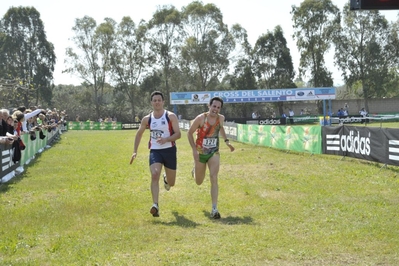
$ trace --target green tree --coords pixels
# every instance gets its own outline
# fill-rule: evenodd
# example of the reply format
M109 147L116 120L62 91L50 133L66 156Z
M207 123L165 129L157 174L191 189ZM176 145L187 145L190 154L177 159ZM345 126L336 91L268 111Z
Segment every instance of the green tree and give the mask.
M260 78L260 86L266 89L289 88L297 88L294 82L295 74L292 59L289 48L287 46L287 42L284 36L281 26L276 26L273 32L268 31L267 33L259 37L255 45L253 53L254 61L254 67L258 77ZM283 103L279 102L277 105L280 115L283 113Z
M331 73L326 67L324 57L331 47L331 44L334 36L334 32L339 28L340 20L340 13L338 8L333 4L331 0L304 0L299 7L293 6L291 12L292 16L294 31L293 37L295 38L297 47L300 53L299 73L303 77L305 73L310 72L311 84L316 87L325 86L332 86L333 82L331 77Z
M294 80L295 74L292 59L289 48L287 46L287 42L284 36L281 26L277 26L273 32L268 32L260 37L256 42L253 53L254 61L254 67L258 77L260 77L262 84L266 89L279 88L295 88Z
M67 110L68 116L68 120L75 120L76 115L79 115L83 119L87 120L92 114L90 111L92 101L85 101L85 96L88 89L81 85L77 86L71 85L56 85L53 92L54 98L54 104L58 109L63 110Z
M324 57L331 47L333 40L335 31L339 29L340 21L340 13L338 8L332 4L332 0L304 0L299 7L293 6L291 11L294 30L293 36L296 40L296 44L300 54L299 75L304 78L309 71L310 79L308 82L310 86L319 87L329 87L333 85L332 73L326 67ZM318 101L317 103L319 114L323 110L322 105L322 101Z
M389 25L384 16L380 15L379 11L349 11L349 3L344 7L343 14L343 25L337 33L335 41L336 50L335 55L336 63L343 72L343 76L346 83L349 87L360 85L361 89L359 95L363 97L365 102L365 107L368 111L368 99L374 97L380 97L385 96L385 84L390 81L389 68L392 63L392 54L390 49L389 34Z
M257 90L257 84L255 74L252 67L253 61L251 60L242 59L236 64L233 75L229 76L229 80L231 88L237 90ZM234 103L234 107L230 105L228 108L225 108L225 111L229 111L230 113L234 113L234 117L249 117L253 111L254 107L258 105L254 103L246 103L244 104ZM225 77L224 81L227 79Z
M169 95L170 91L170 85L172 70L173 68L177 68L178 62L178 56L180 52L181 42L181 37L179 33L181 30L181 13L173 6L164 6L158 9L154 14L148 25L151 50L157 66L161 66L163 86L164 95ZM178 88L174 88L175 91Z
M40 17L40 13L33 7L12 7L7 12L1 21L0 50L1 58L0 71L3 78L8 78L17 80L18 85L14 87L7 93L6 97L12 102L19 103L28 106L39 103L40 98L44 99L47 103L51 103L52 82L55 62L56 58L53 44L48 41L45 32L43 23Z
M147 28L144 22L142 20L137 26L130 17L123 17L117 28L115 49L113 49L111 60L112 72L112 79L115 83L115 96L119 95L119 93L123 93L127 97L130 108L131 122L133 120L137 112L143 107L140 88L139 86L149 66L153 60L147 46L147 40L146 36Z
M389 25L390 31L388 37L388 42L389 46L385 46L384 48L391 55L388 62L392 64L389 67L387 82L384 84L383 88L384 88L381 92L382 97L390 98L399 96L399 38L399 19L396 20Z
M198 90L207 90L219 83L218 81L222 74L227 73L229 65L229 55L235 48L234 36L230 34L227 26L223 22L223 17L221 11L213 4L208 4L204 5L199 1L195 1L183 8L182 13L183 33L182 60L182 69L184 73L192 78L192 86Z
M236 45L234 50L230 52L229 59L230 65L234 70L232 74L228 74L223 77L221 84L217 86L217 90L254 90L258 88L257 82L253 66L252 48L248 41L247 31L239 24L234 24L231 28L230 33L234 36L235 42L240 45ZM247 103L243 104L235 103L224 107L224 111L225 115L231 117L250 117L255 105L254 103Z
M103 100L104 88L111 72L111 56L115 43L115 28L116 22L109 18L105 18L103 23L97 26L96 22L93 18L87 16L75 20L75 25L72 29L76 35L72 39L76 45L77 53L71 47L67 48L65 61L68 67L64 72L75 74L85 82L82 83L91 88L93 94L92 99L95 105L95 111L97 118L102 116L101 111Z

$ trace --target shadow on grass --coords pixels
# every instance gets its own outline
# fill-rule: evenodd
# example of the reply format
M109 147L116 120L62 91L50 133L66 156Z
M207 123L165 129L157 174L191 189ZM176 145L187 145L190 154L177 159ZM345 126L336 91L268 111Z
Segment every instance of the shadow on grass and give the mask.
M47 147L41 152L36 153L32 159L31 157L29 164L26 164L22 166L25 170L21 173L18 173L11 179L6 182L0 182L0 193L4 193L10 190L11 186L16 184L22 181L27 176L26 173L26 169L31 166L32 166L39 161L40 161L40 157L42 153L46 151L49 147ZM53 147L58 144L59 137L58 139L53 140L50 147Z
M26 178L25 172L23 172L21 173L16 175L10 180L6 182L2 183L0 183L0 193L4 193L8 191L12 188L12 185L19 183L25 176Z
M171 225L175 226L175 225L186 228L190 228L190 227L194 228L198 226L200 224L190 220L181 215L180 216L178 212L172 212L176 219L176 221L170 222L163 222L153 221L153 223L157 223L165 225Z
M390 169L389 170L396 173L399 173L399 167L395 165L386 164L378 162L373 161L369 161L356 158L352 157L345 156L341 156L340 161L343 160L345 160L357 162L360 164L371 166L372 166L378 170L381 171Z
M253 220L252 218L248 216L240 217L235 217L231 216L223 217L223 216L219 219L215 219L210 217L211 213L208 211L203 211L204 215L205 216L209 218L211 220L219 221L219 222L230 225L245 224L254 224Z

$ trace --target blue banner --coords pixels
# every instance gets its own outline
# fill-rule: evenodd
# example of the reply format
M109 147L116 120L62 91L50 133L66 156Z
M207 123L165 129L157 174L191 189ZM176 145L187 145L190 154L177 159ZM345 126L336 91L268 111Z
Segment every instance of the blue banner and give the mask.
M210 91L188 92L171 92L170 94L171 104L208 104L210 99L217 96L222 98L227 103L244 103L249 102L253 103L260 102L269 102L292 101L317 100L336 99L336 91L334 87L321 87L319 88L284 89L256 90L223 91Z

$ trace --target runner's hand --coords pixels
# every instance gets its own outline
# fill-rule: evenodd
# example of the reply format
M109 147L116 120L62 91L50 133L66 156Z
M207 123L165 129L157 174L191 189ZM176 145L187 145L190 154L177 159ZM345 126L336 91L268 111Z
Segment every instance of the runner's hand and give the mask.
M232 152L236 149L229 143L227 143L228 147L229 147L231 152Z
M131 157L130 164L132 164L134 160L135 159L137 154L135 153L133 153Z

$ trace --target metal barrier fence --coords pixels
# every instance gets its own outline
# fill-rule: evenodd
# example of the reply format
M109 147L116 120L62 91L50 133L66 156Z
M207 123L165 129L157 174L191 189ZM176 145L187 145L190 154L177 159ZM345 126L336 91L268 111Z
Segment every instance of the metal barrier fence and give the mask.
M19 161L15 163L13 162L14 148L10 145L0 144L1 158L0 179L0 183L4 183L15 177L15 175L24 171L23 166L29 164L32 159L34 159L37 154L40 153L54 141L62 132L61 126L57 128L50 131L44 131L45 137L41 139L38 132L36 132L36 140L31 140L29 134L25 134L21 136L21 138L25 145L25 150L21 151L21 157Z

